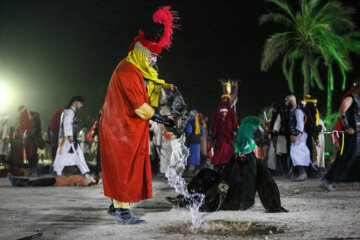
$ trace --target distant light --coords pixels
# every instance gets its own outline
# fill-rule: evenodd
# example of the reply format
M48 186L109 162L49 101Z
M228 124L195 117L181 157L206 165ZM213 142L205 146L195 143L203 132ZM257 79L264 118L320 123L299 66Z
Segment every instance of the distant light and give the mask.
M9 96L7 90L4 88L0 87L0 106L5 105L8 100Z

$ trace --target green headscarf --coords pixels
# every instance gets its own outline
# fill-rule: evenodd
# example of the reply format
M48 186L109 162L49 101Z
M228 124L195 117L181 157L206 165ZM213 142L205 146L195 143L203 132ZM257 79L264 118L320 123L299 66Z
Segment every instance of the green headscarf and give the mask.
M252 152L256 145L255 141L253 139L253 133L258 129L260 125L260 121L258 117L254 116L248 116L243 119L238 130L238 134L236 139L235 139L233 143L233 147L235 148L235 153L239 153L246 154Z

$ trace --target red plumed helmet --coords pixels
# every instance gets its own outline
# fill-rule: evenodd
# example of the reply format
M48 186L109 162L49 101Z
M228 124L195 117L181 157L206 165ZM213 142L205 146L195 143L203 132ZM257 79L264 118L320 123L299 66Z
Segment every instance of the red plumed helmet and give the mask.
M152 52L156 54L161 54L163 48L169 49L172 43L171 40L172 40L173 30L179 26L176 24L176 20L179 19L176 11L171 11L171 6L162 6L153 14L153 18L154 22L164 24L164 33L161 38L156 36L148 37L139 29L139 35L135 37L132 43L129 48L130 51L132 51L136 42L140 41L142 45Z

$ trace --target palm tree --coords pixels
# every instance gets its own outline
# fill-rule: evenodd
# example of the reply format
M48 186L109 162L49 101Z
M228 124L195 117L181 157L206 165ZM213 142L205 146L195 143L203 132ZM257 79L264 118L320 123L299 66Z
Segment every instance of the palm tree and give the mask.
M342 91L344 91L346 86L346 71L352 70L352 64L349 55L352 52L356 54L360 54L360 42L358 39L360 36L360 32L351 30L344 33L339 28L339 32L341 32L337 38L334 39L335 43L335 48L339 49L334 51L340 52L340 56L344 56L342 60L346 63L345 64L349 66L349 69L347 70L339 64L337 64L343 80L342 85ZM322 60L328 71L327 76L327 115L330 115L332 110L332 93L334 90L334 81L333 64L338 62L331 56L328 57L330 58Z
M295 12L289 4L290 0L264 0L276 5L280 11L279 13L272 13L265 14L260 17L260 24L271 21L285 25L289 30L284 32L277 33L271 36L266 40L261 61L261 71L267 71L272 64L282 55L282 71L288 83L290 91L294 93L293 80L293 73L296 62L300 62L304 79L303 86L303 95L310 94L310 85L313 87L317 86L320 90L324 90L324 86L321 80L319 68L321 63L327 68L328 74L328 107L331 113L331 95L334 83L333 65L337 65L343 77L343 89L345 88L346 80L346 73L352 69L352 64L348 53L353 51L359 54L360 50L359 32L355 32L356 25L351 18L355 12L354 8L344 6L341 2L334 0L321 4L322 0L299 0L300 9Z

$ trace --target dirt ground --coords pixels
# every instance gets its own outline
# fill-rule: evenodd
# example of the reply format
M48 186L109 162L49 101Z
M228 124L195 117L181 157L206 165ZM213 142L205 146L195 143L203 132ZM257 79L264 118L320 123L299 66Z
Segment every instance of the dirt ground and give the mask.
M200 213L211 230L195 233L190 231L188 225L191 216L187 210L175 209L163 198L167 196L176 196L175 192L162 179L155 177L153 181L154 195L152 199L131 205L134 213L148 223L134 226L121 226L116 224L114 218L105 212L111 201L104 197L102 185L87 187L55 187L13 188L5 177L0 179L0 239L13 240L41 233L43 235L37 239L241 239L360 239L360 183L337 184L335 192L327 192L321 188L319 180L310 180L300 183L295 183L283 178L276 178L281 194L283 205L290 213L265 213L258 197L254 207L246 211L221 211L213 213ZM239 231L245 227L253 226L255 230L243 234ZM224 222L229 224L226 228L220 224ZM255 228L260 226L264 231ZM237 228L230 227L237 224Z

